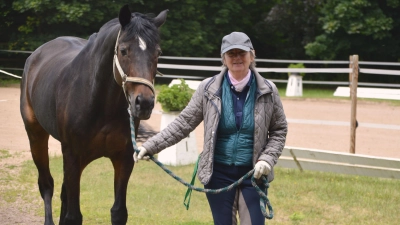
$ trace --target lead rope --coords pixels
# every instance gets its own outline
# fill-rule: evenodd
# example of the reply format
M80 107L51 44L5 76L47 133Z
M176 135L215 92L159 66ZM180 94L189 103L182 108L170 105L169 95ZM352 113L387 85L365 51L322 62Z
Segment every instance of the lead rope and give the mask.
M260 196L260 205L262 213L266 219L273 219L273 209L267 196L267 191L269 187L269 184L265 176L261 176L262 184L261 189L256 182L254 177L252 175L254 172L254 168L246 174L237 181L230 185L226 187L218 189L207 189L196 187L190 184L183 180L166 167L154 157L150 155L150 159L154 162L160 167L168 174L176 180L189 188L187 189L194 190L200 192L213 194L217 194L222 192L229 191L234 188L240 185L247 178L251 177L251 182ZM134 123L133 118L128 107L128 111L130 115L130 120L131 136L133 147L135 152L139 153L136 142L135 135ZM187 209L189 208L190 198L189 196L188 204L184 203ZM190 196L191 191L188 191L185 197L185 201L188 195ZM267 205L269 213L269 215L266 210L265 205ZM194 181L192 178L192 184ZM196 167L197 169L197 162Z

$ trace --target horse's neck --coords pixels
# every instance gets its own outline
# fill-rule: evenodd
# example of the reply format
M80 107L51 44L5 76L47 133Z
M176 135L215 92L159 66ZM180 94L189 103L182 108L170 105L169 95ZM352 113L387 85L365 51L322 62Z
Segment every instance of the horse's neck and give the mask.
M93 57L95 67L93 72L97 79L104 80L102 79L108 80L113 77L113 70L112 72L113 64L114 50L117 37L119 31L113 27L112 31L107 32L102 31L98 34L90 52L91 52L91 56L88 57Z
M110 107L118 107L122 103L126 102L125 98L123 94L122 89L114 80L113 69L113 65L114 49L119 29L115 26L110 28L109 27L110 31L100 31L96 38L90 51L89 57L92 57L93 64L91 69L93 70L91 74L93 77L91 78L93 87L91 89L91 95L95 98L102 99L104 103L109 104L116 104Z

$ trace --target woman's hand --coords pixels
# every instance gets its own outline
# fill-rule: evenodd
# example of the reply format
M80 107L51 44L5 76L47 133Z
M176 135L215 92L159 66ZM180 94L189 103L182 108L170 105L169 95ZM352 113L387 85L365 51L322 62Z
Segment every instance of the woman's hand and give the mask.
M263 175L268 175L271 170L271 166L265 161L259 160L255 165L254 172L253 177L254 175L254 178L258 179Z
M133 156L135 164L136 163L138 163L138 160L144 160L148 161L150 158L151 157L147 156L146 157L147 151L144 147L141 146L137 149L139 150L139 154L135 151Z

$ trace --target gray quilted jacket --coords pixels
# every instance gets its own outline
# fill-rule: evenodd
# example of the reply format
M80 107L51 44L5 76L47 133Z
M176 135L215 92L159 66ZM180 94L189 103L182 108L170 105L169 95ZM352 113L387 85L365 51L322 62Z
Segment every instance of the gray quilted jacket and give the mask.
M153 155L170 146L174 145L184 138L200 124L204 119L204 143L198 166L198 177L202 184L207 184L210 180L213 170L213 163L216 134L221 112L221 85L227 69L225 68L218 75L208 78L201 82L186 108L180 114L175 120L159 133L146 141L142 146L147 150L149 154ZM281 154L285 144L287 129L287 123L282 104L276 86L271 82L265 79L252 68L255 75L257 86L257 93L254 114L255 123L254 136L253 167L258 160L264 160L273 168ZM269 181L274 180L274 174L273 169L268 176Z

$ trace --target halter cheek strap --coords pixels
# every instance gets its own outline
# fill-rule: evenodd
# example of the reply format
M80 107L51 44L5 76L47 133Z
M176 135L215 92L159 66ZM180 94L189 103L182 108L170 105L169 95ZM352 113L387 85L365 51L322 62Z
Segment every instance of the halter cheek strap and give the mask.
M138 83L143 84L149 87L153 92L155 95L155 91L153 83L152 83L146 79L137 77L128 77L124 72L120 64L117 56L117 52L118 42L120 36L120 32L119 30L116 42L114 51L113 66L113 73L115 81L121 86L122 86L125 96L127 99L129 104L129 100L126 95L125 88L125 83L127 82ZM116 67L121 77L117 77L115 71L115 67ZM157 70L157 74L162 74L158 72Z

